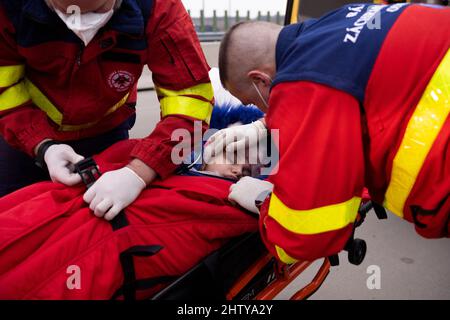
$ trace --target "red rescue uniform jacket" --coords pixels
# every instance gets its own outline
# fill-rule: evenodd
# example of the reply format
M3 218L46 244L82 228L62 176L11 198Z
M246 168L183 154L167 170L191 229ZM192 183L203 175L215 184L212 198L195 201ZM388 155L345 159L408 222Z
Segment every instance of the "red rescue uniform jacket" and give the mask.
M397 215L415 223L416 231L427 238L448 237L450 233L449 217L450 213L450 119L450 12L449 8L401 4L390 6L375 6L360 4L346 6L319 19L286 27L281 32L277 45L277 72L270 96L267 123L270 128L279 128L279 144L280 160L277 173L268 178L275 186L273 194L262 205L260 225L263 239L273 254L287 263L300 259L310 260L334 254L343 249L352 232L363 188L367 186L373 199ZM376 28L378 15L381 28Z
M172 130L183 128L193 133L194 120L203 121L203 130L207 127L212 109L213 93L208 74L209 68L201 49L192 21L179 0L125 0L109 22L86 47L65 25L43 0L2 1L0 3L0 133L9 144L33 156L33 150L39 142L47 138L63 141L80 139L97 135L116 127L135 112L136 85L144 66L148 65L153 74L153 78L160 101L162 119L150 136L140 141L132 152L130 158L139 158L164 178L171 174L176 167L170 159L171 149L176 142L171 141Z

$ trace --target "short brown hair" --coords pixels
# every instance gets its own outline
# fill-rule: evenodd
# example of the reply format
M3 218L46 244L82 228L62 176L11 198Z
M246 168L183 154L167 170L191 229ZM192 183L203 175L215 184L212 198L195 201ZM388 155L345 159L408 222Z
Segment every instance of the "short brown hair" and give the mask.
M242 25L250 23L251 22L245 21L236 24L231 27L224 36L221 42L220 48L219 51L219 68L220 80L222 84L223 87L225 87L225 84L228 80L228 63L229 65L228 56L228 52L231 40L231 38L234 32Z

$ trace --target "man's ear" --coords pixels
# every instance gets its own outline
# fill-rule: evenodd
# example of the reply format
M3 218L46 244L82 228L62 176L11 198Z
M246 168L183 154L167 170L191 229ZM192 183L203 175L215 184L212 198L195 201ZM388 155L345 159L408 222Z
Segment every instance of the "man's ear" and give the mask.
M258 85L258 84L262 82L264 86L269 86L271 85L271 81L269 77L265 73L258 70L252 70L247 73L247 77L253 82Z

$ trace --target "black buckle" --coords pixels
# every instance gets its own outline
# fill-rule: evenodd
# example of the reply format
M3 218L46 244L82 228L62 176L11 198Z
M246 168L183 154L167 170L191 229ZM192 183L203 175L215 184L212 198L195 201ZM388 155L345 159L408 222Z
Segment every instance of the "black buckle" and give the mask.
M77 173L81 176L83 183L87 186L85 187L90 188L96 181L101 175L101 173L99 170L98 166L95 161L91 158L87 158L75 164L72 171Z
M376 215L379 220L386 219L388 218L387 213L385 208L380 205L376 203L373 203L373 207Z

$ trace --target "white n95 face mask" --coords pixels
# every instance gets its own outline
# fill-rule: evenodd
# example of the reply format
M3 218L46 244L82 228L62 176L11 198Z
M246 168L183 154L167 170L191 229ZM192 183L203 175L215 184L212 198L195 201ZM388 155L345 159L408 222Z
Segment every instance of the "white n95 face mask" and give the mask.
M118 5L116 3L109 11L102 13L89 12L81 14L76 6L71 6L67 8L69 14L61 12L59 9L54 9L57 14L70 30L72 30L83 42L87 46L92 40L101 28L107 24L112 17L114 13L114 9Z

